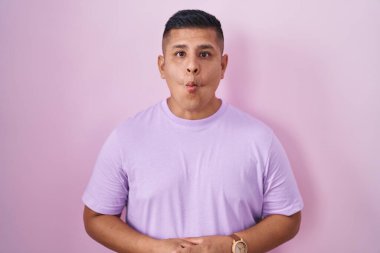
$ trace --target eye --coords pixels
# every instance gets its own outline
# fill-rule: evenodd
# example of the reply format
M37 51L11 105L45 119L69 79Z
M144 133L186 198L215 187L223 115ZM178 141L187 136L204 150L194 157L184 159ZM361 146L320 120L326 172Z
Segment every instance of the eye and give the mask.
M183 57L187 54L183 51L177 51L176 53L175 51L175 56L182 57Z
M206 58L211 56L210 52L206 51L201 51L203 52L199 52L201 53L199 54L201 58Z

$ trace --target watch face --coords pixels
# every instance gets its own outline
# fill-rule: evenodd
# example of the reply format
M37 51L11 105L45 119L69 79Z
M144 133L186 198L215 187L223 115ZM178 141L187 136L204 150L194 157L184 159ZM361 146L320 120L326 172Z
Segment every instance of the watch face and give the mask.
M235 249L234 252L237 253L247 253L247 248L245 243L240 241L241 242L237 242L235 245Z

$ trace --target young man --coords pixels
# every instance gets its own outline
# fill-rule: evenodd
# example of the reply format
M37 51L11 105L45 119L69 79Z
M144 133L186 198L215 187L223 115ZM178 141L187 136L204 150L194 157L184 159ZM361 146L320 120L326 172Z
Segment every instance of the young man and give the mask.
M261 122L216 97L215 93L227 67L228 57L223 52L224 39L220 23L214 16L199 10L183 10L173 15L166 24L162 43L163 55L158 57L158 68L170 91L170 97L129 119L114 130L108 138L100 153L91 179L84 194L84 222L88 234L103 245L118 252L155 252L159 253L182 252L207 252L224 253L265 252L287 241L297 234L300 223L300 214L303 204L284 150L272 131ZM127 209L126 224L119 217L125 205Z

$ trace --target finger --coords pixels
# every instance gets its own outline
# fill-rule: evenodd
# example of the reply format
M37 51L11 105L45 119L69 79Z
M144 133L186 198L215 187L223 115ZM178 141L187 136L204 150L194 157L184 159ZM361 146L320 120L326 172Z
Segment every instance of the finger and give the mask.
M187 238L182 238L185 240L193 244L196 244L197 245L202 243L204 239L201 237L189 237Z
M181 248L183 247L176 249L175 252L172 253L189 253L190 251L190 247Z
M177 249L171 252L172 253L186 253L186 249L184 248L179 248L181 249Z
M184 248L190 247L194 246L194 243L191 242L184 239L182 239L180 243L181 247Z

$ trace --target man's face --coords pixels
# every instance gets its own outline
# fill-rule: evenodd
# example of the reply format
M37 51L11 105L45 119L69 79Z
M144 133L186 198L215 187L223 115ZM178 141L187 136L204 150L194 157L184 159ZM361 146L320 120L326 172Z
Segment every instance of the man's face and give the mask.
M172 111L180 115L197 114L202 114L202 112L212 111L218 101L215 94L221 79L223 79L228 59L226 54L222 56L221 47L221 42L219 41L215 30L210 28L186 28L184 29L175 29L171 30L163 42L164 55L158 57L158 65L162 78L166 79L171 95L169 99L169 106L171 106Z

